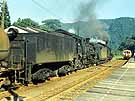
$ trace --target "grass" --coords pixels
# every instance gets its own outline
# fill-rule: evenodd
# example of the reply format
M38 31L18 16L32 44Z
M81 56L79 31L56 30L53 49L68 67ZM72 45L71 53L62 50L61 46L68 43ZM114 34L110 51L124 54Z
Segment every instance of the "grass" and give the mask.
M123 56L121 55L114 55L113 59L111 60L119 60L123 59Z

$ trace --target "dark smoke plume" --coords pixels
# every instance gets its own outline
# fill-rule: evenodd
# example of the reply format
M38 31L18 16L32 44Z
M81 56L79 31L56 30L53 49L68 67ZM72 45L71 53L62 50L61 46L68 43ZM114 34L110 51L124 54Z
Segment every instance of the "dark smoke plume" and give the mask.
M96 11L94 10L96 10L96 6L98 5L101 0L90 0L89 2L85 3L81 3L79 7L80 14L79 15L77 19L77 21L86 21L86 23L82 26L79 27L79 29L84 33L82 34L86 37L96 37L100 39L108 41L107 40L109 39L109 35L108 34L105 30L105 25L100 23L97 19L96 15Z

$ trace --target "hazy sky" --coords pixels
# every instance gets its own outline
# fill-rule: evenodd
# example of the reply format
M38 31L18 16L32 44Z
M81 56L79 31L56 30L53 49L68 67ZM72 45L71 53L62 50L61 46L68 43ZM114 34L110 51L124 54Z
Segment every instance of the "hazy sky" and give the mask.
M39 22L45 19L50 18L55 18L59 19L64 22L71 22L75 20L78 15L79 10L78 7L82 2L87 2L91 0L7 0L9 9L12 22L16 21L19 17L22 18L30 18L38 22ZM122 17L135 17L135 0L100 0L100 2L97 6L96 12L98 18L104 18L108 19ZM104 2L101 2L102 1Z

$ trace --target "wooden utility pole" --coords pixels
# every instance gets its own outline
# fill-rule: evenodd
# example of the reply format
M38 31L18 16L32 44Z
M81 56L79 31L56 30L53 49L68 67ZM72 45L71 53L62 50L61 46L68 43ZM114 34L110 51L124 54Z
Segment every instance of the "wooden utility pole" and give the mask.
M2 17L1 24L1 28L4 29L4 25L5 15L5 10L6 0L2 0Z

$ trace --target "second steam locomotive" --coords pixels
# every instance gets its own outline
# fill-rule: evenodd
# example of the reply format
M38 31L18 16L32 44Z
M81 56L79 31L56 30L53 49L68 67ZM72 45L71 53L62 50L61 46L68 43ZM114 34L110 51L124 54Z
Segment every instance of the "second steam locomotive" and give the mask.
M6 76L8 76L12 78L12 82L18 81L22 81L25 83L29 83L31 82L36 83L40 81L44 81L49 79L50 77L57 76L63 76L65 75L81 69L89 67L91 65L97 65L105 62L112 58L111 51L109 47L105 44L98 42L90 42L89 38L84 38L79 36L60 29L53 32L49 32L31 33L18 33L17 30L12 28L8 30L11 32L9 37L10 39L10 53L8 57L5 61L9 62L8 63L8 67L7 71L4 71L4 74L2 72L1 75L7 74Z

